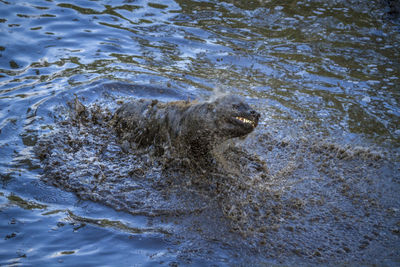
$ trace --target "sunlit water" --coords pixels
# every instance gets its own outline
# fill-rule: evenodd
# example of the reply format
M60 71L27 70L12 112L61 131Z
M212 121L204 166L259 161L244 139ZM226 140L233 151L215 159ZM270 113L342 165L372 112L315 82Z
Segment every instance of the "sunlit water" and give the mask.
M254 254L222 242L202 240L193 233L184 233L177 238L163 228L152 227L151 218L122 212L95 202L81 200L73 194L42 182L40 164L31 151L41 134L50 131L59 106L74 98L74 94L85 97L87 102L106 102L120 96L150 97L165 100L192 98L204 99L215 93L225 91L246 96L262 115L259 136L272 127L291 126L298 131L292 120L312 123L322 132L338 142L376 148L395 153L400 144L400 23L385 1L259 1L29 1L0 1L0 179L2 187L0 193L0 264L104 264L126 265L141 264L245 264L250 258L256 263L289 263L300 259L279 258L279 253L263 254L254 249ZM123 89L105 91L94 89L111 81L133 84L146 84L169 89L161 92L148 90L131 91ZM397 199L393 204L389 237L382 236L377 239L388 239L394 247L399 245L400 218ZM398 247L391 255L376 259L378 263L399 263ZM399 177L388 176L392 196L399 192ZM258 148L254 140L249 148L264 154L262 137ZM353 262L344 252L343 263ZM281 133L297 136L290 131ZM303 255L305 264L310 259ZM198 241L198 254L195 248Z

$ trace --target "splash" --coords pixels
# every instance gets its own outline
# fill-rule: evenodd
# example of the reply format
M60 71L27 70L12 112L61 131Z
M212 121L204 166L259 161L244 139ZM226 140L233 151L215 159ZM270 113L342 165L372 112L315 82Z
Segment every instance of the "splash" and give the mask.
M80 198L92 200L135 215L145 215L161 228L166 221L174 222L174 227L168 229L179 240L193 240L185 243L182 253L207 254L208 243L226 244L258 263L273 259L288 263L297 261L314 263L329 262L343 262L344 258L351 262L362 263L378 261L384 258L399 259L398 233L400 218L398 209L400 186L398 155L379 149L340 143L321 133L314 126L298 121L285 122L277 119L268 119L244 140L233 139L212 148L213 161L205 168L193 168L190 159L167 153L161 154L153 153L154 146L138 147L125 152L114 128L110 126L114 114L102 104L92 104L86 107L75 103L67 118L56 123L56 130L41 138L36 150L44 171L42 179L56 186L76 193ZM194 250L193 243L197 244Z

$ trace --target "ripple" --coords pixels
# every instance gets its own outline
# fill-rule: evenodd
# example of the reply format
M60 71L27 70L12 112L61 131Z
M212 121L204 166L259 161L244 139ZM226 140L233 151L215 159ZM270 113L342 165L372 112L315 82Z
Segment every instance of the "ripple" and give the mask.
M52 210L56 210L52 203L66 203L60 210L69 210L84 220L65 220L65 213L41 216L36 209L28 212L18 205L2 207L2 234L11 238L1 240L2 254L7 256L7 264L14 262L36 264L47 250L57 254L56 259L71 265L86 255L99 255L99 251L124 240L121 250L116 246L103 259L118 262L131 256L141 262L152 263L164 260L166 264L185 261L176 259L184 245L175 247L174 256L165 252L168 246L156 237L148 247L158 242L163 244L159 250L143 249L138 238L146 239L147 232L132 237L117 227L101 226L93 222L84 222L85 218L111 221L129 225L138 219L119 214L115 215L104 207L94 208L89 204L40 183L30 149L38 134L51 130L55 107L73 98L74 93L81 94L91 100L106 99L106 93L88 93L94 85L108 80L172 88L199 96L207 96L219 90L243 95L255 99L259 110L267 119L270 115L288 126L298 119L315 123L324 134L367 145L372 144L396 150L400 145L399 123L400 119L399 63L400 53L399 19L389 5L390 1L379 0L365 1L352 0L268 1L228 1L202 0L130 1L132 0L74 2L37 0L30 3L19 1L0 1L0 29L2 36L0 51L0 179L4 193L0 195L1 204L8 203L7 195L13 194L31 203L37 196ZM206 256L213 259L202 265L232 262L234 257L226 250L221 250L219 255ZM27 220L25 226L8 223L11 218ZM56 229L56 236L48 235L47 223ZM87 213L77 214L77 205L85 211L84 205L90 207ZM100 236L99 249L90 243L97 243L96 235ZM70 234L75 227L77 235L69 241ZM90 212L97 209L104 211L96 216ZM136 255L127 254L133 248L139 250ZM158 229L150 225L140 225L145 229ZM83 249L77 248L74 242L82 244ZM348 247L342 251L343 255L349 254ZM47 259L50 266L58 263ZM145 253L155 254L154 260ZM194 239L178 242L198 242ZM28 246L20 246L21 239ZM289 234L296 229L288 227ZM43 121L42 129L36 125ZM126 90L125 97L133 92ZM265 120L263 125L267 126L270 121Z

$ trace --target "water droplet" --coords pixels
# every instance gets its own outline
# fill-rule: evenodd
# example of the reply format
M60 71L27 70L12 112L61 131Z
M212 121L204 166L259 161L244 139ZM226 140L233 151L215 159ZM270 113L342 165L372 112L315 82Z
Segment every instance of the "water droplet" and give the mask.
M366 96L362 98L362 101L366 103L370 103L371 102L371 98L368 96Z

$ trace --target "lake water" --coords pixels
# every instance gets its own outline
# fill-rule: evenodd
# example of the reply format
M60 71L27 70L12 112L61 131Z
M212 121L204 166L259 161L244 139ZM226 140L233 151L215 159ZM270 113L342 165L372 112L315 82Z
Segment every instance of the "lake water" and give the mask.
M38 1L0 1L0 265L123 265L190 265L305 264L361 264L400 265L400 165L398 156L400 145L400 26L398 12L390 9L390 1L320 0L262 1L196 1L182 0L146 1L136 0L114 1ZM271 171L270 187L281 189L282 206L293 210L291 214L270 214L260 235L244 236L224 224L229 221L220 205L244 211L242 199L231 196L223 204L209 203L210 209L199 218L189 217L136 214L134 209L119 210L115 206L83 199L72 193L44 182L40 163L32 150L41 136L56 128L54 118L60 115L67 102L79 96L88 104L97 102L115 109L116 99L132 97L156 98L163 101L182 99L207 99L222 92L243 95L262 115L260 126L245 140L236 141L263 160ZM260 228L262 223L249 215L249 225ZM255 187L249 187L247 192L258 192ZM112 81L116 86L107 86Z

